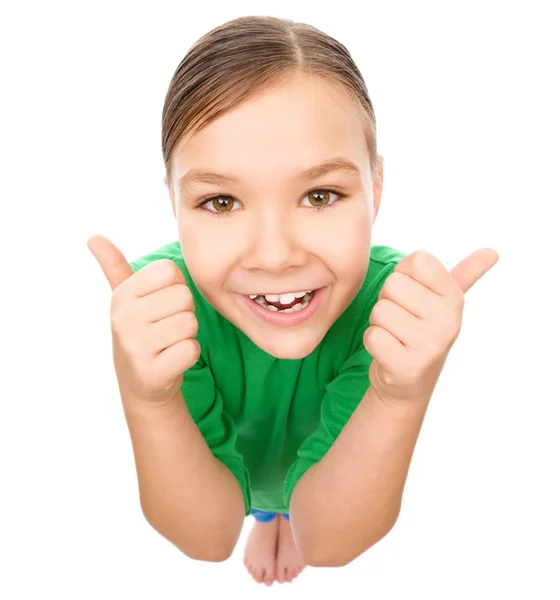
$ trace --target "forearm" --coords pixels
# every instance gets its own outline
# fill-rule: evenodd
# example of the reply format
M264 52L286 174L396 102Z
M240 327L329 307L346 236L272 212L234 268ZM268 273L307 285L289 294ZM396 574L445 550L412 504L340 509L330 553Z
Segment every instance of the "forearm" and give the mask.
M399 514L404 487L414 449L430 398L411 400L407 405L393 406L380 401L369 387L362 400L325 456L304 473L293 492L290 507L290 517L297 546L303 554L309 556L316 566L340 566L348 563L384 537L394 525Z
M137 473L141 508L147 520L158 532L191 558L210 561L223 560L231 553L241 532L245 516L244 500L238 481L232 473L222 462L215 458L192 418L180 391L178 395L165 406L151 406L123 397L123 406L132 442Z

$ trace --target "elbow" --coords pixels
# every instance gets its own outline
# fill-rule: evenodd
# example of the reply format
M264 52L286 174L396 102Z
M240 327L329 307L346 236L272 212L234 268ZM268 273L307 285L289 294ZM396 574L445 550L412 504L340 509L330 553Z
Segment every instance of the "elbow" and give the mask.
M231 557L232 552L226 552L228 553L220 552L215 552L213 553L209 553L204 555L196 556L186 555L195 560L206 562L224 562Z
M224 562L232 556L235 547L235 543L233 547L229 547L225 549L221 548L217 551L211 552L207 554L205 558L201 558L197 560L202 560L208 562Z
M379 533L372 540L368 541L365 545L358 548L347 544L337 544L323 545L310 555L306 556L303 560L307 565L315 567L342 567L349 564L383 539L393 529L393 525Z
M356 556L351 556L353 557L344 560L342 556L338 556L317 553L313 555L307 555L302 559L305 564L316 568L325 567L329 567L331 568L344 566L353 561Z
M205 547L195 547L192 542L187 544L181 537L175 527L172 532L151 517L150 519L144 511L144 516L149 525L159 534L190 559L203 562L223 562L230 558L233 552L233 548L229 547L226 549L222 548L216 549L209 549Z
M173 536L167 535L162 537L164 537L186 556L191 559L202 562L213 562L211 563L223 562L229 559L232 554L232 550L225 551L221 548L217 550L213 549L208 549L204 547L197 547L195 548L191 545L187 546L182 540L178 540Z

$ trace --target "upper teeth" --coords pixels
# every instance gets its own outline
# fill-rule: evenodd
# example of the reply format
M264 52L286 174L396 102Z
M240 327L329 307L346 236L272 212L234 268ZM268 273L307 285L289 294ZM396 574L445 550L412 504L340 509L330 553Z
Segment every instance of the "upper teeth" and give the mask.
M304 294L311 293L312 290L303 291L287 293L279 295L273 294L268 294L263 297L269 302L279 302L282 304L289 304L293 302L297 298L301 298L306 295ZM259 295L253 294L249 296L252 299L256 298Z

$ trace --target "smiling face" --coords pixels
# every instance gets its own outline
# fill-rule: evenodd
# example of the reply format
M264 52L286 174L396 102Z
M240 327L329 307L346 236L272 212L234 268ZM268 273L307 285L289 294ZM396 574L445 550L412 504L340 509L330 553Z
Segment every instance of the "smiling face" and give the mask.
M355 297L365 278L369 263L372 227L381 199L383 158L379 156L378 176L373 181L363 124L357 108L343 90L323 79L298 74L250 98L215 120L200 132L181 139L171 156L173 182L166 181L178 227L180 244L187 268L200 291L207 301L265 352L282 359L300 359L310 354ZM255 305L248 295L307 291L316 290L307 309L286 315ZM353 163L357 170L341 169L299 177L301 172L336 159ZM198 169L231 176L236 179L219 183L210 177L197 179L193 177ZM278 299L288 304L294 301L286 296Z

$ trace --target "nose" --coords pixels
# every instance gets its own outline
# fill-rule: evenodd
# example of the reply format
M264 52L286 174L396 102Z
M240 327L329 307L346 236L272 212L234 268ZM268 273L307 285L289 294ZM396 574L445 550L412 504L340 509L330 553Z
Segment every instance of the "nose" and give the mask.
M248 238L248 244L243 263L244 269L253 270L257 269L272 274L278 274L291 267L299 267L304 265L307 260L306 252L302 244L302 240L292 216L285 211L273 210L267 210L251 223L252 230Z

